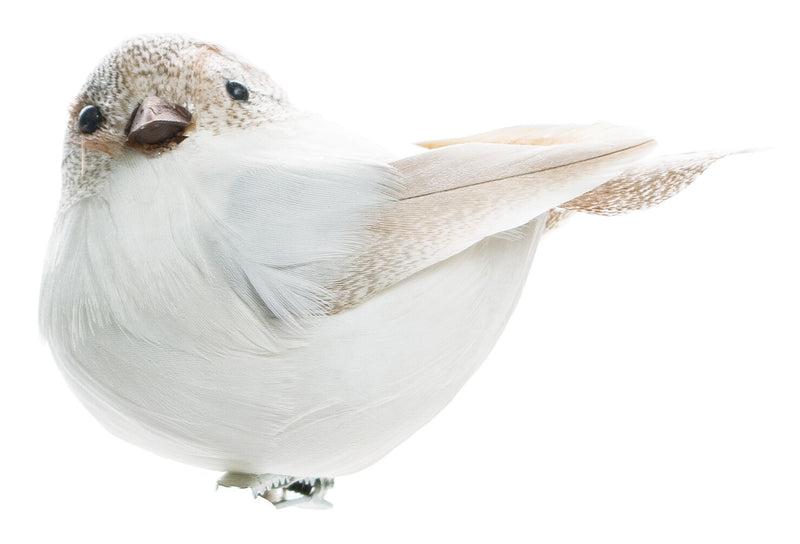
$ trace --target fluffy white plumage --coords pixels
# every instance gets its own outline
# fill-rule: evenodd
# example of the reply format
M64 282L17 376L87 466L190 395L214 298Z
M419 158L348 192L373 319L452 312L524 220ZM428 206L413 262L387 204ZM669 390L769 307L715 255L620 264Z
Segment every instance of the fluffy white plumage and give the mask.
M601 124L587 127L517 127L465 139L425 144L436 149L395 162L378 148L317 118L292 110L267 77L216 47L169 37L155 37L124 46L97 70L77 106L111 88L103 107L114 108L113 85L125 87L123 111L135 96L119 69L149 47L160 51L167 66L201 73L170 91L168 74L158 95L192 109L195 128L182 143L152 154L124 145L126 111L108 113L109 122L98 134L79 134L72 124L67 139L64 204L59 213L42 285L41 327L69 384L94 415L116 435L167 457L213 469L254 474L330 477L357 471L383 456L443 408L489 353L514 308L550 210L560 206L579 210L599 205L591 191L625 175L625 169L653 147L651 140L635 131ZM253 88L252 109L232 113L246 120L221 130L216 101L229 101L223 90L232 72ZM684 163L672 158L660 182L667 185ZM642 203L615 192L613 205L622 209ZM137 72L134 84L150 94L148 75ZM658 177L640 175L633 184L640 187Z
M490 240L348 311L325 316L334 276L349 271L344 261L363 246L370 216L389 204L399 176L395 170L352 149L314 148L314 139L329 128L309 117L310 135L298 130L297 140L278 132L281 145L249 147L254 135L215 136L217 153L209 155L204 137L193 138L157 159L133 155L112 170L111 180L95 198L83 199L63 212L54 235L54 251L43 291L43 327L71 384L97 417L119 436L167 456L219 470L333 476L363 468L408 436L444 406L491 349L520 291L543 221L536 222L513 240Z

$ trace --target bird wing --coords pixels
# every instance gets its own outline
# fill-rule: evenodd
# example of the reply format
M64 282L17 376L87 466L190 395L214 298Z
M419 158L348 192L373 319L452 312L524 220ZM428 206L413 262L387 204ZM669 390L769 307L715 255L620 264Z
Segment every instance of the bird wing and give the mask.
M217 218L225 240L213 245L222 270L239 297L271 316L290 323L300 318L334 314L351 308L417 272L445 260L489 236L514 229L554 210L602 213L652 205L674 193L715 158L708 155L676 156L637 168L633 165L654 147L654 140L638 131L606 124L514 127L468 137L424 143L428 151L392 162L367 144L333 127L312 119L294 124L291 132L277 126L265 130L266 147L257 137L231 141L225 151L198 161L196 166L215 194L212 215ZM220 162L218 157L236 157L232 162Z
M355 255L350 272L330 287L335 293L333 311L340 311L354 306L374 294L419 271L458 253L486 237L516 228L560 205L592 190L618 175L629 165L650 151L655 145L652 139L636 131L608 125L580 126L515 127L463 139L424 143L433 150L396 161L392 165L400 175L401 185L397 198L383 208L370 228L367 241L361 251Z

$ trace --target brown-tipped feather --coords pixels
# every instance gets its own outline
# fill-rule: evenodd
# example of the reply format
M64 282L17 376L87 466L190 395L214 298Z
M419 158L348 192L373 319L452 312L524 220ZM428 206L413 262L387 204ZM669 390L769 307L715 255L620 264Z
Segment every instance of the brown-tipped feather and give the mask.
M687 187L714 162L724 157L737 152L694 152L653 158L645 163L631 167L618 176L597 188L561 205L562 209L606 216L617 215L654 206L670 198Z

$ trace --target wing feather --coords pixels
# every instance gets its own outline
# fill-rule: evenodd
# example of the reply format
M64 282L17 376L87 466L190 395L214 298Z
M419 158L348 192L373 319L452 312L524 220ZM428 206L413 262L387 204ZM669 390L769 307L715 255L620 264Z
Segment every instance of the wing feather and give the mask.
M352 307L377 292L390 286L427 267L449 258L485 238L523 225L554 207L587 192L617 175L623 168L649 151L655 143L647 137L592 144L583 143L537 146L478 143L457 144L397 161L393 165L399 172L403 181L400 198L384 208L376 223L370 230L370 238L364 250L356 256L352 272L331 288L336 294L336 311Z
M560 206L562 209L606 216L617 215L654 206L672 197L687 187L710 166L719 159L737 152L715 151L685 153L656 157L630 167L614 178L600 186Z

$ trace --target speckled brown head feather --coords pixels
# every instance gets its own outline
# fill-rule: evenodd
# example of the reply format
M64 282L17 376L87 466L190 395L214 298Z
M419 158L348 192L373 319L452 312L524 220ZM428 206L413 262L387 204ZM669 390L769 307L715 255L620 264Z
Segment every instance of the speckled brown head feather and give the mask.
M289 117L293 111L284 92L265 73L218 46L180 36L162 36L140 36L127 41L103 59L90 76L71 106L65 141L62 205L68 205L94 193L108 171L111 157L120 158L127 152L126 130L137 107L146 97L158 97L189 110L192 124L188 130L219 134L232 130L241 130ZM103 116L99 129L91 134L82 133L79 128L79 114L87 106L96 106ZM226 93L227 81L237 81L246 85L250 92L248 101L233 101ZM154 152L160 151L159 145L144 149Z

